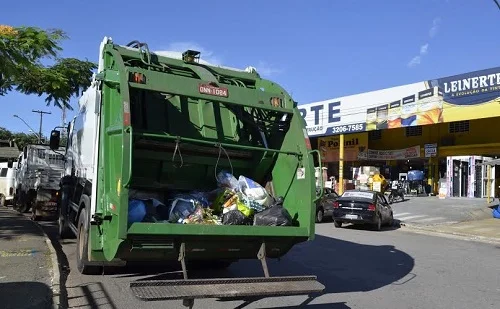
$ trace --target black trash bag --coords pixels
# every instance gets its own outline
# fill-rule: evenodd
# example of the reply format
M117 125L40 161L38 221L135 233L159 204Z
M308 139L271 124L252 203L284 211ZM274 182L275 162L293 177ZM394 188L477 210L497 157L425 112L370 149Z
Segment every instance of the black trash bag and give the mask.
M245 225L249 223L247 217L240 211L236 209L235 210L231 210L224 214L222 218L222 223L225 225Z
M143 219L142 222L146 222L150 223L161 222L166 221L168 218L168 207L162 203L156 200L150 199L146 200L143 200L145 204L146 208L146 214Z
M254 215L254 225L265 226L291 226L293 220L290 214L287 209L283 207L283 198L279 197L274 204L270 207Z

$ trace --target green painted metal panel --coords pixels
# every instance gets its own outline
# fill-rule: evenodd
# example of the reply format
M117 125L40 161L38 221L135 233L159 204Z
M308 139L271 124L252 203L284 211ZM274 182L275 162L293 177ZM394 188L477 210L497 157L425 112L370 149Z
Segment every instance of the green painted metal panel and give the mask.
M237 236L257 243L270 237L281 237L290 246L305 239L314 237L314 212L315 184L313 160L305 143L304 122L292 99L283 88L271 81L262 79L256 74L184 63L179 60L153 56L149 64L138 51L109 44L105 46L104 61L105 71L100 74L102 97L100 121L98 167L96 217L102 222L100 228L92 228L90 237L93 260L111 260L125 254L124 250L133 238L136 246L149 237L199 237L209 247L220 246L219 240ZM223 168L232 170L236 176L243 174L263 184L271 180L276 194L285 198L285 206L294 218L294 227L183 225L162 223L135 223L130 226L127 221L129 189L212 189L216 187L215 173ZM228 97L216 97L200 93L198 85L213 81L228 90ZM128 74L136 72L145 75L146 84L131 83ZM273 107L270 103L271 97L280 97L284 103L282 107ZM305 178L297 178L297 168L305 168ZM181 153L175 152L175 144L181 148ZM285 115L288 121L279 121Z
M307 236L309 232L306 227L283 227L263 226L211 225L195 224L187 226L179 224L136 223L133 223L128 230L129 234L163 235L201 235L206 236L210 235L217 236L262 236L275 237L279 236L292 237L302 237Z

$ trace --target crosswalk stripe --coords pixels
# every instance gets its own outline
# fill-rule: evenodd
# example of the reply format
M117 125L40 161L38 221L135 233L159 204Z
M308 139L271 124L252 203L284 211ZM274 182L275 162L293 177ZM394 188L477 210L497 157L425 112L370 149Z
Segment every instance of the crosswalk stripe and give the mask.
M408 215L412 213L408 213L407 212L403 213L400 213L392 215L395 217L393 218L398 218L400 216Z
M413 221L416 222L421 223L425 222L428 222L440 220L447 219L443 217L432 217L430 218L422 219Z
M428 216L425 215L416 215L412 216L400 217L398 219L403 221L417 218L426 217Z

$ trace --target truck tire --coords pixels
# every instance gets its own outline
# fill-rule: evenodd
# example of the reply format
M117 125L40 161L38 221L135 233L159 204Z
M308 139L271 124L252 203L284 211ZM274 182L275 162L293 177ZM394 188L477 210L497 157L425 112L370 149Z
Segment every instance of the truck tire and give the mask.
M0 195L0 207L5 207L6 203L6 199L4 195Z
M58 213L59 213L58 218L58 232L60 239L65 239L74 238L73 232L72 231L69 227L67 220L64 218L62 212L61 214L62 209L60 207Z
M88 242L89 232L88 234L89 225L87 212L85 208L83 208L80 214L78 221L77 247L77 252L76 256L77 260L77 268L80 273L86 275L97 275L102 273L102 266L89 265L88 254Z
M58 211L58 232L60 239L74 238L73 231L70 229L68 221L66 217L68 214L67 210L69 206L69 197L68 190L72 190L72 187L63 184L61 192L60 205Z

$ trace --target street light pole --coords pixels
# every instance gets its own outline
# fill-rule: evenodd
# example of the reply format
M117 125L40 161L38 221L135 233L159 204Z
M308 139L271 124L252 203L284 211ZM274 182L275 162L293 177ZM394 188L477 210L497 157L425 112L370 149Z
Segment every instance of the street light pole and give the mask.
M40 115L40 120L39 137L39 144L41 144L42 132L42 126L43 118L43 114L51 114L51 112L47 112L38 110L32 110L32 112L41 114Z
M34 132L37 132L23 119L17 115L13 115L13 117L20 119L33 133L38 138L39 142L40 144L41 142L41 136Z

